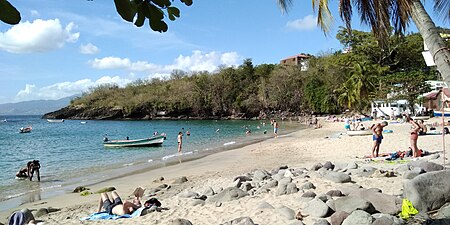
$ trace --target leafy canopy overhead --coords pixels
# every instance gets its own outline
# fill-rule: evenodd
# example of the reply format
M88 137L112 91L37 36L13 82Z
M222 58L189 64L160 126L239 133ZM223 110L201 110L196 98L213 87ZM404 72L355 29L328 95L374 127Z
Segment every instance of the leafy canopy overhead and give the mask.
M166 32L168 29L168 25L164 20L166 16L172 21L173 21L180 17L180 10L172 5L173 0L114 0L117 12L124 20L133 23L138 27L142 27L147 19L148 19L150 28L155 31L162 32ZM0 20L7 24L14 25L19 23L21 19L20 12L11 4L6 0L0 0ZM187 6L193 5L193 0L179 0Z

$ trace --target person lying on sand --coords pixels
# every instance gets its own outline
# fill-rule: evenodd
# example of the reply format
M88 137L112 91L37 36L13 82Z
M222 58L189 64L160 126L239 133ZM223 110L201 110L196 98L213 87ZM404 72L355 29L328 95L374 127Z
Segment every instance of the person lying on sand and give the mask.
M111 197L106 193L101 193L101 198L99 204L98 212L102 212L102 208L111 215L116 215L121 216L127 214L131 214L136 210L141 207L141 203L140 201L143 194L143 189L139 187L133 193L135 196L135 200L134 198L133 202L127 201L122 201L120 197L116 191L113 191L110 193Z

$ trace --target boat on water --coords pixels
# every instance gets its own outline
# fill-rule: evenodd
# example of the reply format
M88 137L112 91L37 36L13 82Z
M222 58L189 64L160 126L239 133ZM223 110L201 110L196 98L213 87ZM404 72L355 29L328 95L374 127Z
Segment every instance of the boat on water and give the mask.
M347 131L347 135L352 136L356 136L371 135L373 134L372 130L368 129L366 130L349 130Z
M19 129L19 133L30 133L32 131L32 127L30 126L26 127L23 127Z
M103 143L104 147L137 147L154 146L158 146L163 144L165 138L166 137L162 135L159 135L148 138L139 139L119 140L108 140L106 137Z
M48 122L53 123L64 122L64 119L47 119Z

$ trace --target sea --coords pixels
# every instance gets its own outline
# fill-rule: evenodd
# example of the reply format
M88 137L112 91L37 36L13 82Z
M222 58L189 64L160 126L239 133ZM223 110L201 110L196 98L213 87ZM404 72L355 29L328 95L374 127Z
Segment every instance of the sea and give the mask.
M183 160L193 160L217 152L235 148L274 137L269 121L243 120L155 120L133 121L77 120L66 120L60 123L52 123L38 116L0 116L0 187L0 211L10 209L25 203L37 201L56 195L71 192L75 186L92 184L138 171L166 166L175 163L180 156L177 152L177 133L190 131L190 136L183 135ZM130 138L137 139L151 137L154 132L165 133L167 138L160 147L103 147L103 139L106 135L110 140ZM20 168L26 166L27 162L35 159L41 162L41 183L34 177L32 182L25 180L16 180L15 175ZM298 123L287 122L281 124L281 131L287 132L299 129ZM19 128L32 126L32 133L19 133ZM251 135L246 134L247 129L251 131Z

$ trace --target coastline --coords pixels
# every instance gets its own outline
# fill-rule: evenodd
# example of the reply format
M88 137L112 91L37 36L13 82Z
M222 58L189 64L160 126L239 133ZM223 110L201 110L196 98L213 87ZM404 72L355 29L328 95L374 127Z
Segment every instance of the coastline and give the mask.
M103 183L157 169L179 164L180 159L177 153L170 155L166 155L161 158L153 159L148 160L144 159L127 164L121 163L117 163L107 170L99 171L85 176L72 178L61 184L43 188L38 188L38 190L18 194L0 202L0 218L7 216L16 208L29 204L34 205L36 202L45 201L51 198L58 198L70 193L78 186L84 186L89 187L102 184ZM229 142L218 145L211 146L210 148L197 150L187 150L182 156L182 162L196 161L212 154L216 154L224 151L228 151L240 148L270 139L272 136L270 129L268 135L257 134L255 135L236 137ZM286 129L282 130L281 135L289 134L296 131L305 129L305 125L295 122L285 122ZM33 185L40 185L40 183L32 182Z
M126 196L138 186L142 186L148 190L162 183L155 181L164 176L164 183L171 184L177 177L186 176L189 180L185 186L172 184L175 189L199 190L211 186L215 187L220 186L224 187L232 185L234 177L259 169L271 169L282 166L298 166L308 168L318 162L332 161L336 164L355 161L389 168L398 165L377 161L367 162L361 158L365 155L369 155L372 142L370 136L351 137L344 135L343 123L322 123L324 128L298 131L252 144L228 151L224 151L209 155L196 160L185 162L109 180L89 186L93 192L104 187L114 186L122 196ZM51 224L80 224L79 219L94 212L98 199L98 193L83 197L76 193L66 193L66 194L35 202L22 205L18 208L29 208L34 210L44 207L63 208L60 212L50 214L41 218ZM164 205L169 207L169 212L164 212L157 214L152 218L144 216L134 219L125 219L116 222L123 224L145 224L144 222L157 220L163 223L182 215L196 224L205 224L203 219L212 219L210 213L214 214L214 208L207 206L203 209L196 206L195 210L191 210L191 205L182 205L175 193L167 192L156 196ZM388 129L392 129L393 133L387 134L382 144L380 152L389 152L408 149L409 143L407 132L410 126L406 124L389 125ZM360 178L354 178L357 182L367 188L381 188L385 194L402 195L402 177L386 181ZM420 137L419 142L419 147L431 152L439 152L441 135ZM238 209L243 214L247 213L248 208L254 207L254 201L249 199L247 204L239 201ZM233 211L228 215L220 214L212 223L225 221L239 213ZM14 210L0 212L1 223ZM99 221L94 224L108 224L112 221ZM270 193L268 197L264 194L263 199L271 199ZM288 200L281 198L291 204L294 199Z

